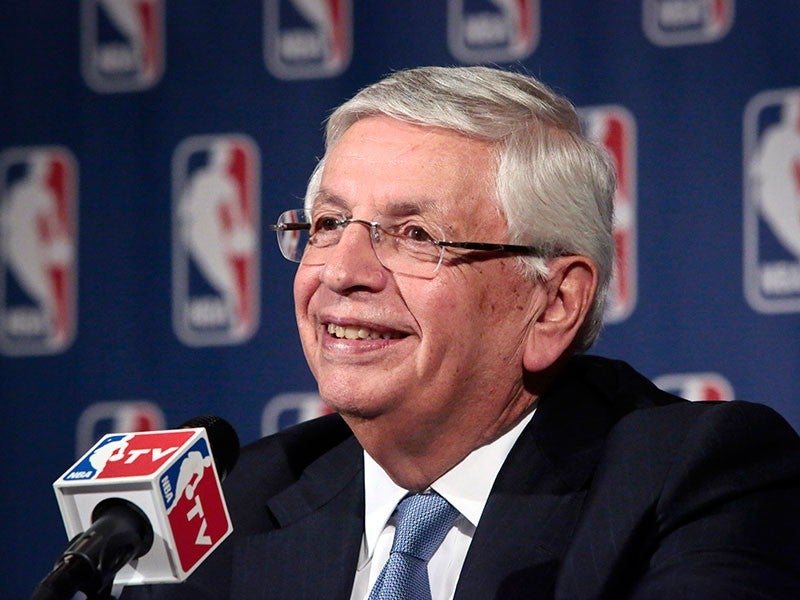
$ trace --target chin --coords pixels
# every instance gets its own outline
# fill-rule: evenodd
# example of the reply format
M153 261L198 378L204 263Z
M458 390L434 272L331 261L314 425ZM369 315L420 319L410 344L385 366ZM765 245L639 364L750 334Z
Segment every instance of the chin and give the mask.
M326 399L325 402L330 409L347 419L367 420L372 419L380 415L383 411L372 403L361 403L350 399L343 401L331 401Z
M356 392L351 386L342 386L343 392L331 393L320 385L320 395L327 406L332 410L347 419L360 420L368 420L377 417L386 412L388 406L386 401L382 401L376 394Z

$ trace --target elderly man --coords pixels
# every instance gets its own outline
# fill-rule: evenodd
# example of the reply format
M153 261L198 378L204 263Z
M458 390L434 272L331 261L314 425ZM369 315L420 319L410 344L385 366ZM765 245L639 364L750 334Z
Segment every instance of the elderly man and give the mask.
M247 447L226 491L235 526L233 537L184 585L150 590L157 598L572 598L800 598L800 442L791 428L769 408L745 403L689 403L660 391L624 363L580 355L598 336L612 264L613 169L605 155L582 136L573 106L534 79L494 68L421 68L399 72L361 91L330 116L326 153L311 178L304 208L285 212L274 227L283 255L299 264L294 289L298 327L304 351L324 401L337 413L287 430Z

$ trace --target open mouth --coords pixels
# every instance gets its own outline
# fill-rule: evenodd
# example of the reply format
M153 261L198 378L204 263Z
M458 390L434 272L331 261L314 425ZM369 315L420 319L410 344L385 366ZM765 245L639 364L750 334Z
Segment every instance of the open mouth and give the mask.
M343 326L330 323L327 326L327 330L330 335L337 339L360 340L395 339L403 337L401 333L395 332L377 331L361 326Z

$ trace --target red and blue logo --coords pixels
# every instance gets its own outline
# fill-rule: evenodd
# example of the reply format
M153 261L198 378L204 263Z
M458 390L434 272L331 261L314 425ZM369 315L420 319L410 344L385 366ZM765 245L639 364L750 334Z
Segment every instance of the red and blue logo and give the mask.
M129 401L108 401L93 403L83 410L78 419L76 427L76 456L81 456L93 446L100 438L109 433L153 431L164 429L166 424L164 415L159 406L151 402L131 400Z
M734 399L734 389L728 380L720 374L711 372L689 373L665 374L654 379L655 385L663 390L692 401L728 401Z
M171 459L180 448L184 444L195 434L194 430L184 430L112 434L106 436L69 471L62 478L68 481L75 480L112 479L130 477L145 477L154 474Z
M185 453L183 457L168 469L159 479L160 487L182 569L187 572L201 560L211 548L226 536L229 531L229 524L223 498L213 464L213 458L205 439L200 438Z
M761 313L787 313L800 312L800 88L762 92L752 98L745 109L744 122L744 224L744 288L747 301L754 310Z
M240 135L190 136L176 148L173 159L173 326L178 338L189 346L208 346L240 343L250 338L256 330L259 322L260 208L258 176L260 166L257 146L250 138Z
M734 0L644 0L642 10L643 28L648 39L655 44L662 46L671 46L690 45L714 42L724 37L732 27L735 11Z
M351 60L353 31L352 22L352 0L264 0L264 56L267 67L272 74L282 79L310 79L336 76L346 69Z
M448 42L451 53L463 63L480 63L496 61L511 61L523 59L530 55L538 44L540 27L540 15L539 0L448 0Z
M268 401L262 410L261 427L261 435L266 436L291 426L332 412L330 408L323 402L317 393L307 392L309 393L296 392L279 394Z
M63 147L46 146L8 149L0 154L0 278L0 350L7 355L42 355L62 352L72 344L76 331L77 261L77 164L71 152Z
M620 106L601 106L581 109L580 114L587 137L604 147L612 158L616 166L618 185L614 201L615 218L613 232L616 248L614 274L609 289L605 318L606 323L617 323L629 318L635 307L638 293L637 262L637 174L636 123L628 110Z
M160 80L164 70L164 15L163 0L81 0L82 71L85 81L93 90L103 93L135 91L150 88Z

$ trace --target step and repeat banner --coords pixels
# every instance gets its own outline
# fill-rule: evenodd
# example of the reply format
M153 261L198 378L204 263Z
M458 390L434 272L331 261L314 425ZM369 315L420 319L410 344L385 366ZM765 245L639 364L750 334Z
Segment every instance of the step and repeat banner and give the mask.
M618 260L605 331L593 352L628 360L666 389L696 400L748 399L767 403L800 428L800 7L796 0L621 0L456 0L373 2L362 0L72 0L10 0L0 16L0 371L4 537L0 597L25 598L67 542L51 483L103 433L173 427L196 415L217 414L232 422L244 442L324 412L302 355L294 324L291 289L294 266L282 258L266 226L284 210L300 206L307 178L322 150L322 123L333 107L391 70L421 65L496 64L533 73L575 101L587 132L615 156L620 176L616 229Z

